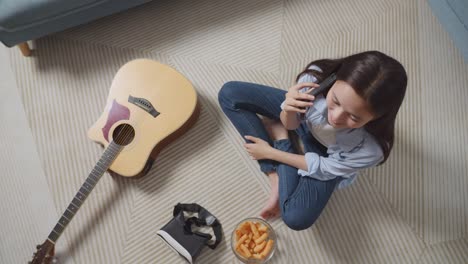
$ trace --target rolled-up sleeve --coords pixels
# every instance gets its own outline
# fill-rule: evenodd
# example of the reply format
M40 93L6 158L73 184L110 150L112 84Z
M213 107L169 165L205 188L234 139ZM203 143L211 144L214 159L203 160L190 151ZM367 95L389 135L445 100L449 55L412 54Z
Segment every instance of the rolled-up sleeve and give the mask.
M362 148L350 152L336 151L332 152L328 157L319 156L317 153L311 152L306 153L305 157L307 165L307 171L299 169L298 172L301 176L305 176L324 181L330 180L338 177L349 178L356 175L359 170L375 166L379 164L383 159L383 154L380 147Z
M310 82L315 83L317 82L317 78L314 75L310 74L304 74L300 76L297 82L298 83L303 83ZM308 89L306 88L304 88L299 91L304 91Z

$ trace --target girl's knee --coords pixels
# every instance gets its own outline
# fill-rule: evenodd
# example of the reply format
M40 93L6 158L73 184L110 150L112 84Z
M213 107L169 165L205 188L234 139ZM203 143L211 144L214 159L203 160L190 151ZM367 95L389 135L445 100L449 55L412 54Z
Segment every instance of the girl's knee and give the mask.
M297 231L305 230L306 229L310 227L311 227L314 222L315 219L306 218L301 216L302 215L287 213L282 214L282 219L287 226L291 229Z
M241 84L241 82L235 81L228 81L230 82L226 82L221 88L218 94L218 100L220 103L220 104L231 98L233 98L236 94L237 93L236 90L238 90Z

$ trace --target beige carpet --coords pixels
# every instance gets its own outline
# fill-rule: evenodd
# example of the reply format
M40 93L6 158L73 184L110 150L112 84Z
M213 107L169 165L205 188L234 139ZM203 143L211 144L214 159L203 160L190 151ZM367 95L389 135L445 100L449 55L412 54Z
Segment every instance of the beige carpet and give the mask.
M175 67L193 83L199 95L202 108L200 119L190 131L164 150L147 177L135 180L104 176L59 240L57 254L61 263L185 263L156 237L156 231L170 220L173 206L179 202L198 202L218 216L223 225L226 238L215 251L204 249L198 263L238 263L230 251L229 238L234 225L243 218L257 215L267 197L268 183L255 164L243 150L240 137L217 105L217 93L224 82L231 80L251 81L288 89L300 69L313 59L342 56L365 50L376 49L394 56L406 66L409 76L408 92L398 120L396 146L386 165L364 172L353 186L335 193L324 213L312 228L301 232L290 231L280 220L273 223L279 235L279 249L271 263L468 263L468 221L467 134L468 66L424 0L358 0L354 1L316 0L163 1L151 3L35 42L36 49L32 58L23 58L17 49L1 48L1 91L0 161L4 182L0 185L1 211L0 263L24 263L29 259L36 245L44 240L100 156L102 150L87 138L86 131L102 112L111 82L118 68L133 58L151 58Z

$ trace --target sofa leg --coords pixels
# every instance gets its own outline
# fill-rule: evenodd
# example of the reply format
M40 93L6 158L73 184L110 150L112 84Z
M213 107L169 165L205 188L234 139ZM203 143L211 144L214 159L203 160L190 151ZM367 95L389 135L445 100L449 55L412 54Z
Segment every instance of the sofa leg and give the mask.
M31 50L27 42L23 42L25 43L18 44L18 46L20 49L23 55L27 57L31 55Z

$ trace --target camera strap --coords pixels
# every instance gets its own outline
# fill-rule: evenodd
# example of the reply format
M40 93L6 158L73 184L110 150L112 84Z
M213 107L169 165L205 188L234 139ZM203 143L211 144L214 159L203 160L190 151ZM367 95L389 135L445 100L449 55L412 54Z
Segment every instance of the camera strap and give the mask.
M188 218L185 222L184 230L189 234L194 233L198 235L206 235L210 237L211 240L211 235L198 232L192 232L192 225L194 224L199 227L204 226L209 226L213 229L216 239L213 244L205 244L212 249L215 249L221 241L222 237L222 228L220 223L216 217L207 210L201 206L195 203L188 204L184 204L178 203L174 208L173 212L173 216L175 217L184 211L194 213L198 213L198 217L192 217Z

